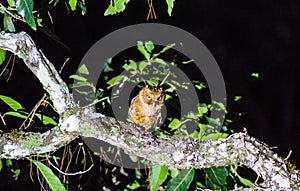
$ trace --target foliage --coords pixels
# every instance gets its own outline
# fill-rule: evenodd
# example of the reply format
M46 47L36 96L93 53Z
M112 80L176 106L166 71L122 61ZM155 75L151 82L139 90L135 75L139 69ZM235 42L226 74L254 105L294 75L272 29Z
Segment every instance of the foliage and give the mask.
M99 88L97 89L93 83L88 81L88 77L89 73L88 69L85 64L84 64L80 66L77 72L79 74L74 74L68 77L75 80L75 82L74 83L69 85L69 88L71 88L80 94L85 96L85 99L89 101L93 101L95 103L100 102L96 99L103 96L103 89ZM102 98L101 100L108 100L108 97L104 97L106 98Z
M34 30L37 30L36 25L32 11L33 11L33 0L18 0L14 3L16 4L12 3L11 4L11 5L15 5L19 15L23 17L28 25Z
M151 168L150 186L150 190L153 191L154 191L158 190L159 186L167 179L168 173L168 168L166 166L154 165Z
M66 191L65 187L63 185L58 178L52 171L51 169L42 163L38 161L33 161L33 162L38 168L41 173L45 179L47 183L52 191L58 191L56 190L62 191Z
M19 168L18 169L17 165L15 165L16 163L10 159L4 159L0 159L0 173L3 167L3 162L2 160L6 161L5 162L4 164L9 170L10 168L10 172L14 175L12 175L15 180L17 180L21 172Z
M204 169L204 170L206 174L205 180L206 178L205 184L210 188L216 190L224 190L226 185L226 179L228 175L228 172L226 168L224 167L211 167L213 168Z
M28 112L24 111L25 108L17 101L12 98L8 96L0 95L0 100L2 100L6 105L10 107L11 110L4 113L5 114L0 113L3 123L4 121L6 116L11 116L23 119L26 119L30 118L31 114ZM45 125L57 125L57 122L52 119L51 117L43 115L39 113L34 113L34 117L35 116Z
M105 16L110 15L112 15L123 12L125 9L127 5L130 1L131 0L110 0L110 2L109 6L106 10L104 14ZM171 16L174 5L175 0L166 0L166 1L168 8L167 13L168 11L169 16Z
M105 74L102 80L106 81L108 86L101 88L104 89L109 89L114 86L121 91L117 91L113 96L112 99L116 99L120 96L119 94L127 83L138 84L141 86L147 84L153 87L162 87L165 89L166 97L166 102L174 105L179 104L173 100L177 99L176 91L185 91L190 88L194 88L200 94L207 90L205 83L196 79L192 79L192 83L179 81L177 74L173 72L172 67L184 67L194 64L192 60L185 60L180 63L176 63L176 60L167 60L163 57L170 51L173 51L173 47L177 45L173 43L161 48L156 47L152 41L145 41L147 42L137 41L137 51L146 59L139 62L132 59L126 60L122 68L126 71L119 75L115 75L110 78L108 74L116 71L112 61L106 63L104 71ZM221 137L225 137L229 134L221 133L217 130L222 126L220 118L216 119L209 117L210 114L213 110L227 113L225 106L220 102L214 100L210 103L203 102L198 104L196 110L185 114L181 119L173 116L167 117L167 121L164 125L164 127L156 131L156 135L164 137L171 135L182 136L189 136L193 138L201 140L216 139ZM193 132L188 132L187 127L188 123L193 123L200 128ZM225 125L230 121L226 121L223 126L223 130L227 130ZM145 83L143 85L139 84L141 81ZM151 76L151 79L147 79L147 76ZM160 132L164 129L167 132Z
M0 50L0 65L2 65L5 59L6 53L6 51L1 49Z
M259 78L259 73L252 73L251 76L255 78Z
M188 190L189 187L194 178L195 169L186 169L184 170L183 170L177 175L168 182L166 189L166 191L183 191Z

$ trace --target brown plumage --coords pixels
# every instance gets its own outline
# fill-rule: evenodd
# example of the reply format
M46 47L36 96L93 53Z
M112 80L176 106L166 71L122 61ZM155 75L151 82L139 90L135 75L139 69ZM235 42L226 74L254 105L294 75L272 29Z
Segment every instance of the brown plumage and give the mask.
M147 131L148 130L154 127L159 123L161 123L162 117L162 107L164 103L165 95L163 91L163 90L155 88L150 88L146 86L139 92L137 96L134 97L131 101L131 102L128 113L128 121L132 122L144 127Z

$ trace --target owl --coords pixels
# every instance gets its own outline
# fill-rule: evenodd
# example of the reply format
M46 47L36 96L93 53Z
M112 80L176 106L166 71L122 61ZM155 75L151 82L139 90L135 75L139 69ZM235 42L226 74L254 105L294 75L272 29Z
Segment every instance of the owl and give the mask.
M156 88L151 88L147 86L146 86L139 92L137 96L134 97L131 101L130 106L128 112L128 121L132 122L143 127L147 130L149 130L154 127L158 124L162 122L162 107L164 104L165 95L163 90Z

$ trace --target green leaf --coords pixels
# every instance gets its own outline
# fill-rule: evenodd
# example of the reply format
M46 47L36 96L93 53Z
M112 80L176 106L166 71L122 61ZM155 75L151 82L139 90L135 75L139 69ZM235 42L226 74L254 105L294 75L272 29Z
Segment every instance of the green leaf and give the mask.
M172 168L170 168L171 176L173 178L177 176L180 172L180 170Z
M152 87L157 87L158 86L160 82L159 79L154 78L150 78L152 79L147 80L147 84Z
M86 86L91 87L92 85L90 82L86 81L79 81L81 82L77 82L76 86L77 84L77 87L81 87Z
M13 164L11 159L6 159L6 166L8 167L12 167L12 163Z
M224 138L228 137L228 134L226 133L212 133L210 134L209 134L205 136L202 137L202 140L218 140L216 139Z
M52 124L53 125L57 125L57 122L55 121L50 117L37 113L35 114L39 119L39 120L43 122L44 125Z
M155 58L162 54L176 45L175 43L171 44L170 44L164 47L159 53L153 54L154 59Z
M195 61L192 59L190 60L181 62L183 63L182 64L186 65L185 64L193 63Z
M195 87L199 90L205 89L206 87L204 83L202 82L200 83L195 85Z
M168 12L169 16L171 16L174 5L174 1L176 0L166 0L166 2L168 6Z
M251 76L257 78L259 78L259 73L252 73Z
M240 100L242 97L243 96L235 96L234 98L234 102L235 100L236 102Z
M5 11L5 7L0 6L0 13L2 14L6 14Z
M177 129L179 128L180 120L176 118L175 118L169 123L168 127L172 129L172 130Z
M175 178L173 178L168 182L167 187L165 191L184 191L188 190L188 189L190 185L193 180L195 172L194 169L184 169L186 170L182 170Z
M110 0L110 4L108 8L106 10L104 14L104 16L111 15L115 15L113 14L119 13L124 11L126 7L126 4L128 4L130 0Z
M89 72L85 64L83 64L79 67L78 71L81 75L82 74L88 75L89 73Z
M135 61L133 60L129 60L129 64L125 64L121 67L127 71L132 70L136 71L135 70L137 69L137 65Z
M104 66L104 70L102 71L107 72L113 71L113 69L109 66L112 62L112 58L108 58L105 63Z
M75 79L79 81L86 81L88 80L84 77L74 74L68 77L74 79Z
M230 119L229 119L224 120L228 123L232 123L233 121Z
M160 58L155 58L154 61L158 63L163 65L167 65L167 63L165 62L166 61Z
M221 124L219 119L215 119L210 117L206 117L206 118L208 122L218 126L222 125Z
M55 7L60 0L54 0L54 5Z
M45 179L49 186L52 191L66 191L66 189L60 181L58 177L53 173L51 169L42 163L38 161L33 161L33 162L38 168L41 173Z
M226 168L221 166L222 167L215 167L203 169L206 174L205 179L207 187L208 186L212 189L216 189L216 187L223 186L225 186L227 182L226 179L228 175L228 172Z
M167 179L168 173L168 168L166 166L154 165L151 168L150 186L150 190L153 191L157 191L160 185Z
M69 2L68 2L72 11L75 11L76 10L77 0L69 0Z
M253 186L254 183L250 180L242 177L240 176L238 176L239 181L244 185L249 187Z
M206 187L204 184L198 181L196 184L198 187L205 189Z
M9 7L15 7L15 0L7 0Z
M217 105L219 108L217 108L217 110L221 110L225 112L226 114L227 112L226 108L222 102L214 101L213 100L213 104Z
M81 91L77 89L74 90L80 94L84 95L88 95L90 93L86 91Z
M16 181L18 178L20 173L20 169L11 169L11 172L13 173L13 177Z
M230 166L230 170L237 178L238 176L239 181L244 185L249 187L253 186L254 183L250 180L242 177L239 175L237 171L239 167L234 165L232 165Z
M6 57L6 51L2 49L0 49L0 64L1 66Z
M3 29L4 31L8 30L10 32L15 32L15 29L14 24L12 20L12 17L6 14L4 14L3 19L3 23L4 27Z
M24 115L26 114L22 114L18 112L12 111L8 111L10 112L6 112L4 115L4 116L7 115L16 117L26 119L28 116L28 114Z
M106 83L109 85L114 85L121 81L121 80L125 78L125 75L120 75L116 76L111 79Z
M43 27L42 22L43 21L42 18L38 18L37 21L37 23L39 27Z
M144 68L148 66L150 64L148 62L142 61L139 63L139 68L140 72L143 72Z
M228 130L227 126L223 125L222 128L222 130L226 132L227 130L228 132Z
M134 190L140 187L141 186L138 181L135 180L133 183L128 184L126 188L131 189L129 190Z
M168 94L166 94L165 97L165 101L166 101L173 98L174 97Z
M203 138L208 127L206 124L203 124L199 123L198 126L200 129L200 133L199 131L198 138L196 139L200 140L203 140Z
M84 1L80 2L79 1L79 6L81 10L81 14L84 15L86 14L87 10L87 8Z
M32 0L17 0L16 3L16 7L19 14L20 15L24 18L29 26L34 30L36 30L36 25L34 19L33 13L32 12L33 8L33 4L34 4Z
M146 49L144 46L143 42L142 41L138 41L137 44L137 49L138 49L140 53L142 53L147 60L151 59L150 58L150 54Z
M3 164L1 158L0 161L0 172L2 170Z
M135 178L138 179L142 178L143 175L140 170L136 168L135 171Z
M152 41L147 41L146 43L145 41L145 46L148 52L151 54L152 52L155 47Z
M208 107L205 103L202 103L198 104L198 105L197 109L198 107L198 112L200 116L202 116L208 112L209 111Z
M177 44L173 43L171 44L170 44L164 47L160 52L160 54L161 54L172 48Z
M24 109L22 105L18 102L10 97L2 95L0 95L0 99L4 102L12 109L15 111L22 109Z

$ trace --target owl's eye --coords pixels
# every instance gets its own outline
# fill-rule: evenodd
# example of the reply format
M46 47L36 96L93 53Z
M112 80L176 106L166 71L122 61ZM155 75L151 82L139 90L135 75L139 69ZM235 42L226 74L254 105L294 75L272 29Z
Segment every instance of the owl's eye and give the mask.
M147 95L146 98L148 100L152 99L151 98L151 97Z

